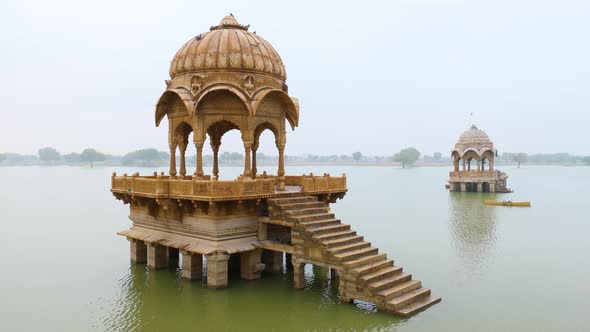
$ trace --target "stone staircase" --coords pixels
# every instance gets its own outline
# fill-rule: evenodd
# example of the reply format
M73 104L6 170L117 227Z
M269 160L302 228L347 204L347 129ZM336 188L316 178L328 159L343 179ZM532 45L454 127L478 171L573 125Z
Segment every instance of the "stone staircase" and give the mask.
M382 310L404 317L412 315L428 307L441 301L441 298L431 296L431 290L423 287L421 281L413 280L411 274L405 272L383 253L366 241L346 224L335 218L328 205L320 201L314 196L299 195L287 197L268 199L269 219L281 220L292 225L292 243L295 251L294 258L312 262L317 265L324 264L331 267L336 267L340 276L340 297L347 300L356 299L374 303ZM313 257L308 253L314 252Z

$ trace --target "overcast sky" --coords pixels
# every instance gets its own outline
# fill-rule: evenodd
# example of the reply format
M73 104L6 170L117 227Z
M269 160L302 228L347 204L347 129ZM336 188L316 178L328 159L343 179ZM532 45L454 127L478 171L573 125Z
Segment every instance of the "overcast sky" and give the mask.
M488 133L500 151L554 152L563 151L578 154L590 154L590 1L586 0L408 0L335 2L315 1L128 1L120 0L82 1L10 0L0 5L0 98L0 152L34 153L42 146L53 146L63 153L94 147L108 153L123 153L146 146L167 150L167 123L156 129L154 125L154 106L165 87L170 61L179 47L189 39L217 24L223 16L231 12L243 24L247 24L276 48L286 66L290 94L300 99L300 128L288 133L287 154L349 154L357 150L367 154L391 155L402 147L414 146L424 153L449 152L459 135L469 125L469 113L474 112L474 122ZM241 151L236 133L223 142L222 151ZM267 136L260 149L266 153L275 153L271 138Z

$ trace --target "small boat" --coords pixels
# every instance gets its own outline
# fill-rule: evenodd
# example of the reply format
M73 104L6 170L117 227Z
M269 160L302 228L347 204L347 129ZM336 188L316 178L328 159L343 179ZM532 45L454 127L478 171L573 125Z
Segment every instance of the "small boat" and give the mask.
M515 202L508 200L502 201L484 200L484 203L488 205L510 206L512 206L530 207L532 203L528 202Z

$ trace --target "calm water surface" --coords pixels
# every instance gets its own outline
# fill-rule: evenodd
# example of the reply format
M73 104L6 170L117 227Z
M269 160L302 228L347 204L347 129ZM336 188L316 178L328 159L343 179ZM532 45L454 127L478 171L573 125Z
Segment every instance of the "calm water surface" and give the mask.
M370 330L381 331L457 331L590 330L590 319L587 311L590 306L590 221L588 210L590 191L590 167L550 167L502 168L510 174L509 185L517 191L513 194L450 194L444 188L448 168L397 169L388 167L288 167L288 174L317 173L348 174L349 195L332 207L338 216L433 291L443 302L406 321L377 311L367 303L344 304L337 301L337 286L329 277L326 269L307 266L305 290L293 290L291 274L267 275L257 281L245 281L230 275L230 289L210 290L201 282L182 281L178 267L153 272L130 264L128 241L114 233L129 227L128 208L109 193L111 168L43 167L4 167L0 169L0 198L2 233L0 244L0 329L4 331L104 331L227 330L256 331ZM533 208L490 207L482 204L484 198L533 201ZM221 170L226 179L237 175L240 168L226 168ZM138 170L118 168L119 173ZM140 172L147 175L154 170L146 169Z

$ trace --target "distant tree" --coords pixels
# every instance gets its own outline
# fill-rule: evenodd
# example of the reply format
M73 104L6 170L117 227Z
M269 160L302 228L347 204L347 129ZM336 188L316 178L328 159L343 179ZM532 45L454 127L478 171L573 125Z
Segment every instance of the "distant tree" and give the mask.
M63 156L64 160L68 163L76 163L81 161L81 155L78 153L70 153Z
M441 160L442 158L442 154L440 152L436 152L433 154L433 158L436 160Z
M520 152L521 153L514 153L510 155L511 160L517 163L519 169L521 164L522 163L526 163L528 160L528 154Z
M582 158L582 162L587 165L590 165L590 156L586 156ZM1 162L1 158L0 156L0 160Z
M400 162L402 163L402 168L406 168L405 167L406 164L411 165L416 161L418 160L420 156L420 152L416 149L412 147L408 148L406 148L397 153L393 156L393 161Z
M164 160L168 159L169 155L168 153L159 151L154 148L150 148L148 149L143 149L131 152L124 155L121 161L123 165L129 165L133 163L138 161L145 165L153 165L156 161L160 160Z
M91 168L93 167L93 163L97 161L103 161L106 159L106 155L91 148L86 148L88 149L83 150L80 156L80 160L83 161L89 162Z
M61 159L61 155L60 154L55 148L50 147L46 147L38 150L39 159L42 161L50 162L57 161Z
M363 156L361 152L355 152L352 154L352 158L357 162L359 162L362 158Z

